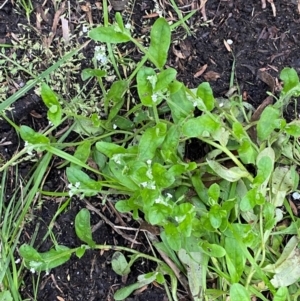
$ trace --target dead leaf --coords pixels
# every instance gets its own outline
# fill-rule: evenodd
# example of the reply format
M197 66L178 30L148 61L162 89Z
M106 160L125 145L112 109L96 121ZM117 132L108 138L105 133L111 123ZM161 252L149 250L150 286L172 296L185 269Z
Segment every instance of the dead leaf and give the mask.
M268 85L270 90L271 90L271 93L274 93L275 83L275 79L267 72L263 69L259 69L258 72L258 78Z
M93 21L92 16L91 6L90 2L86 2L86 4L81 6L81 8L86 14L88 21L90 25L93 25Z
M38 113L34 110L33 109L30 113L31 116L38 119L42 119L44 117L42 115Z
M293 201L289 199L289 203L293 213L294 213L295 216L298 216L298 210L296 206Z
M221 77L219 73L213 71L209 71L205 73L204 76L204 77L206 81L215 81Z
M62 31L63 38L65 42L66 46L69 42L69 36L70 38L69 27L68 20L66 19L62 16L61 17Z
M186 58L182 52L180 51L182 50L177 50L175 47L175 45L172 46L172 50L174 54L174 55L180 59L184 59Z
M54 16L52 28L53 37L55 36L59 20L60 16L63 14L66 9L65 4L66 6L66 1L62 2L62 3L59 8L56 12Z
M198 71L194 74L194 78L197 78L201 76L206 70L208 66L207 64L203 65L199 70L200 71Z

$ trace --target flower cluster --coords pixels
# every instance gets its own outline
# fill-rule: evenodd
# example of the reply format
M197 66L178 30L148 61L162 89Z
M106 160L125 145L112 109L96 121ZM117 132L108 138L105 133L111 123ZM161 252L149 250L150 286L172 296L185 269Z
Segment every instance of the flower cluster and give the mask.
M84 198L84 194L83 194L81 189L80 188L80 182L76 182L74 186L72 183L68 184L69 192L68 192L70 197L74 196L75 195L79 195L80 199L83 199Z
M103 45L99 46L96 46L95 49L95 57L101 64L105 66L107 64L108 60L107 56L106 55L106 47Z

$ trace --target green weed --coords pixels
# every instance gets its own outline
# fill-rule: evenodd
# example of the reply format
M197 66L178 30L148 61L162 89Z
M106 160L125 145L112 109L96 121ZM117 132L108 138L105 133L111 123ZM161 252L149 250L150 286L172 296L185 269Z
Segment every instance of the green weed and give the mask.
M294 69L284 68L279 76L285 84L275 104L267 106L256 120L252 121L253 109L245 106L240 95L235 95L228 99L215 99L209 83L202 83L195 89L190 89L176 79L176 70L165 67L171 40L171 28L165 19L159 18L152 27L149 48L141 44L124 24L120 14L116 14L116 23L92 29L89 34L90 38L101 43L114 44L132 42L145 55L128 78L115 80L107 92L103 80L107 75L106 70L94 68L83 70L82 80L96 78L103 92L102 105L106 116L102 119L96 114L84 116L64 105L48 85L41 83L41 96L48 109L48 118L53 127L45 133L38 133L26 126L21 126L19 132L26 144L24 151L52 154L63 158L68 165L66 175L69 182L69 192L60 195L77 196L81 198L112 194L122 195L122 199L115 203L117 210L124 213L131 212L134 219L139 221L142 217L147 223L160 228L159 241L153 242L154 247L168 257L174 264L170 266L155 257L122 247L99 245L92 239L89 212L85 209L79 212L75 221L75 232L85 245L72 249L56 244L49 252L41 253L29 245L24 245L19 249L26 266L33 271L48 271L66 262L74 252L80 258L87 249L113 249L118 251L113 258L112 268L120 275L128 274L133 263L142 256L157 263L157 269L153 272L140 276L137 283L119 290L115 293L114 300L123 300L134 290L154 281L164 285L171 278L169 298L177 301L177 280L185 286L192 300L224 300L229 297L232 301L249 300L254 296L267 301L267 293L274 300L297 300L297 282L300 276L299 260L299 220L292 214L287 201L288 196L298 190L298 178L300 123L298 119L288 123L283 117L283 112L290 99L300 95L300 85L298 76ZM85 137L81 142L71 144L77 148L72 156L63 149L71 145L57 142L49 134L67 119L73 119L73 129ZM191 161L183 155L191 138L197 140L200 147L205 144L208 150L206 156L198 161ZM122 112L129 89L135 79L139 103L132 102L128 112ZM129 263L120 250L131 254ZM90 167L87 160L93 160L97 168ZM90 171L96 174L98 179L89 177ZM208 282L215 282L213 287L208 286Z

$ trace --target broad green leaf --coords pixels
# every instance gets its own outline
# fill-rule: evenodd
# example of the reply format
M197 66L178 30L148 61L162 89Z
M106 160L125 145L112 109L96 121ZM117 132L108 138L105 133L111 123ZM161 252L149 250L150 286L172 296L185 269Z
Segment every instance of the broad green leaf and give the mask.
M282 206L285 198L287 194L297 189L299 181L299 176L296 170L296 166L279 166L277 167L276 167L272 175L271 184L271 190L273 195L272 200L272 204L278 207Z
M175 206L172 212L173 217L176 221L178 224L177 230L185 237L189 237L191 235L193 218L196 214L195 209L193 205L189 203L183 203L176 206Z
M75 253L76 255L79 259L83 257L82 256L85 254L86 248L86 246L84 245L80 246L82 247L77 248Z
M156 81L156 76L157 76L153 68L147 67L142 67L138 72L136 77L138 94L141 101L144 106L152 107L154 103L153 98L153 93L154 95L153 88L153 80Z
M3 301L13 301L12 295L11 295L10 291L6 290L1 292L0 293L0 300Z
M164 230L167 241L169 245L174 251L178 251L181 247L181 237L179 232L176 226L172 223L167 223Z
M164 166L158 163L154 163L152 167L152 170L153 178L156 184L159 188L166 188L170 186L174 183L175 179L175 178L172 174L168 172Z
M249 139L249 138L243 126L240 122L234 122L232 126L233 133L235 137L238 141L240 141L245 138Z
M165 279L162 273L157 273L156 279L157 283L162 284L166 283L165 282Z
M287 287L280 287L277 291L273 297L273 301L284 301L288 300L289 292Z
M221 208L219 204L216 204L212 205L209 211L208 216L211 224L214 229L218 229L221 225L222 224L222 220L226 217L227 214L225 210L221 210Z
M84 172L74 167L68 167L66 170L67 177L70 183L75 186L78 192L78 194L82 194L86 196L93 196L100 192L102 186L101 182L93 180Z
M235 283L230 286L230 301L249 301L251 300L250 295L248 291L245 287L238 283Z
M208 82L204 82L200 84L197 89L197 96L202 99L208 111L212 111L213 110L215 106L215 102L212 89L211 88L209 83Z
M133 122L129 119L122 116L116 115L111 121L112 124L118 128L122 130L126 130L131 131L133 130L135 126Z
M161 147L161 152L163 157L165 161L172 161L173 163L177 162L178 154L178 148L180 139L180 135L181 135L179 127L175 125L171 125L168 130L164 141Z
M288 132L288 134L297 138L299 138L300 136L300 120L295 120L286 125L285 129L284 129L287 134Z
M41 262L42 260L42 258L38 251L36 250L31 246L27 244L23 244L20 248L19 250L20 254L25 260L26 261L32 261Z
M90 222L90 214L89 210L85 209L81 209L75 218L75 228L76 234L80 240L81 240L89 245L89 247L93 248L96 244L92 238L92 234Z
M130 272L130 268L127 261L125 257L121 252L118 251L113 254L111 262L113 271L119 275L124 276L129 274Z
M258 153L257 151L252 144L250 140L251 139L243 139L238 149L237 150L241 160L244 164L255 164Z
M151 38L150 45L148 50L149 56L149 58L156 67L160 69L164 66L167 60L168 52L170 46L171 40L171 30L169 25L165 18L160 18L155 21L155 22L151 30L150 37Z
M216 202L218 202L218 200L220 196L220 186L216 183L214 183L209 187L208 192L208 196L214 200Z
M115 181L129 189L131 191L135 191L140 188L130 177L129 173L128 175L129 169L125 164L118 161L119 160L117 156L114 160L110 160L109 162L109 166L110 170L114 176L115 177Z
M272 106L267 106L263 111L257 124L257 134L258 138L262 141L267 140L272 132L276 129L280 127L280 118L279 120L280 115L280 111Z
M138 147L138 159L143 161L148 160L153 158L157 149L163 142L167 133L167 125L164 123L158 123L155 127L149 128L145 131L140 140Z
M257 158L257 174L254 180L254 184L266 186L273 171L275 156L273 149L269 148L268 148L263 151L264 153L265 154L260 153ZM265 150L270 150L266 152L265 151Z
M139 185L152 181L152 173L151 166L142 161L137 160L135 161L130 163L130 166L128 166L128 171L127 173L130 178L136 183ZM156 191L150 191L146 193L147 195ZM158 194L159 194L159 192L155 192ZM146 184L144 185L147 186Z
M86 163L86 162L90 155L91 148L91 144L90 142L86 140L87 141L83 141L77 148L74 154L74 157L78 159L84 163ZM79 166L72 163L71 162L71 166L73 167L77 167Z
M148 222L152 225L161 225L164 220L168 218L169 218L170 215L172 210L171 208L163 204L155 204L151 207L150 207L146 213L147 218Z
M85 68L87 69L83 69L81 73L81 77L83 81L84 81L90 78L91 77L105 77L107 73L105 73L107 72L99 69Z
M215 257L219 258L220 257L224 257L226 253L225 249L221 246L216 244L211 244L206 241L205 241L200 244L200 246L202 251L206 254L211 257Z
M286 67L286 68L283 69L280 74L280 79L284 81L284 86L282 92L286 93L290 91L292 89L299 85L299 78L297 72L296 73L295 69Z
M122 32L126 31L125 30L125 29L121 13L119 12L118 11L115 15L115 18L118 25Z
M154 272L150 273L138 276L138 282L123 288L119 289L114 295L114 300L119 301L124 300L134 291L151 283L156 280L157 272Z
M184 124L182 129L183 133L186 137L208 137L219 129L220 129L220 124L216 119L211 116L213 115L204 114L201 116L196 118L192 118L188 120Z
M115 207L118 211L122 213L126 213L139 208L138 206L134 204L134 202L130 199L131 200L119 201L117 202L115 206Z
M102 121L95 115L93 113L91 117L77 116L75 118L75 126L73 127L73 131L81 135L89 136L94 135L98 135L102 134L104 130L103 131L102 125L101 127Z
M260 191L259 192L257 187L254 188L249 190L246 194L242 199L240 203L240 209L243 211L248 211L252 209L257 205L261 205L265 202L265 198L263 194Z
M186 253L188 252L184 249L180 249L178 252L178 256L181 262L186 266L189 285L189 286L192 296L194 296L193 300L198 301L202 300L203 296L202 297L203 291L203 277L202 266L203 256L201 252L192 252Z
M34 145L37 144L49 144L50 142L49 138L40 133L36 132L32 129L29 127L25 125L22 125L20 128L20 134L22 139L27 142Z
M47 115L49 120L53 125L57 126L61 123L62 115L62 111L61 106L58 100L58 98L56 94L47 84L43 83L42 82L41 89L41 96L44 103L47 106L48 110Z
M157 81L155 87L154 92L161 91L167 88L172 81L175 80L177 72L176 70L172 68L168 68L160 72L157 76Z
M246 259L243 252L242 251L239 246L238 242L233 238L226 237L225 240L226 260L227 266L231 279L232 283L239 282L242 275L245 269L245 265Z
M106 96L106 98L109 102L110 100L112 101L115 103L116 103L120 102L123 98L124 94L125 94L129 87L129 84L127 80L120 80L118 81L114 81L111 86Z
M97 41L107 43L122 43L130 41L130 37L129 33L120 32L115 26L111 26L107 27L99 27L92 29L89 33L89 37L94 40Z
M230 182L235 182L241 179L241 178L249 176L249 174L246 170L242 170L238 167L233 167L229 169L225 167L216 161L207 159L208 164L213 170L217 175L226 180Z
M19 251L21 256L24 258L26 267L34 271L40 272L41 271L48 271L54 268L63 264L69 260L73 251L68 248L64 246L56 245L55 248L49 251L41 253L37 252L35 249L28 245L22 245Z
M96 143L96 147L98 151L102 153L108 157L111 158L115 155L119 154L123 154L126 153L126 149L125 148L114 143L102 141Z
M264 230L272 230L275 226L278 221L281 221L276 219L275 213L277 212L276 208L272 203L268 202L266 202L263 207L264 226ZM280 210L279 212L281 212Z
M173 120L175 124L178 124L181 120L185 120L187 116L191 116L195 108L194 107L192 102L188 100L185 87L180 83L176 81L175 82L170 84L169 88L170 92L170 97L166 99L169 107L170 107Z
M119 301L125 300L128 296L136 290L144 285L145 284L141 285L140 283L135 283L120 289L115 292L114 296L114 300Z

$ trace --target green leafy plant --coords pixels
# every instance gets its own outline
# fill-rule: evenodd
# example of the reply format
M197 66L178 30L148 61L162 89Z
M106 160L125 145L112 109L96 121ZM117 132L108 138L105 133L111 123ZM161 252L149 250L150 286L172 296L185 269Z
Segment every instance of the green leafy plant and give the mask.
M94 76L105 91L103 102L106 119L99 119L95 116L86 117L83 128L101 128L101 132L85 131L87 139L74 145L76 149L73 156L61 149L71 144L59 144L50 140L46 133L37 133L25 126L20 127L20 135L27 143L26 150L51 153L65 159L69 165L66 172L69 183L69 196L77 195L81 198L104 194L122 195L122 199L115 203L117 210L124 213L131 212L134 219L142 219L160 229L160 241L153 243L157 250L164 253L174 264L176 271L158 259L120 247L112 247L116 250L134 253L129 263L121 252L115 253L112 264L115 271L121 275L129 274L132 263L141 255L158 263L158 269L154 272L140 276L137 283L116 292L115 299L122 300L134 290L154 281L165 285L165 273L171 278L171 293L168 297L177 300L176 292L177 278L187 289L192 300L216 299L221 300L228 296L233 300L250 300L251 295L268 301L263 292L268 291L275 300L286 300L288 293L296 300L297 280L300 276L300 271L294 267L299 260L298 219L292 215L286 197L298 189L299 179L298 173L300 124L299 119L288 123L283 117L283 112L290 99L300 95L300 85L297 73L292 68L284 68L280 74L284 87L273 105L267 106L256 120L252 120L254 109L244 104L240 95L234 95L227 99L216 99L209 84L204 82L195 89L190 89L176 79L176 70L165 67L170 44L171 28L165 19L159 18L153 25L150 36L151 40L148 48L132 37L129 30L124 25L120 14L116 14L116 22L112 25L92 29L89 34L91 39L104 43L121 43L132 42L145 54L129 78L115 81L107 93L101 80L106 74L100 70L87 69L82 72L83 80ZM96 244L91 237L88 211L84 210L79 213L75 221L75 232L87 245L72 249L57 245L50 252L40 253L27 245L21 247L20 252L28 268L40 271L49 270L67 261L73 252L80 258L87 248L111 248ZM75 127L83 121L80 116L61 106L56 95L46 86L42 84L42 98L49 109L48 118L56 128L65 118L73 118ZM128 112L121 114L125 95L135 77L140 104L132 104ZM192 161L184 155L190 139L197 140L199 148L206 146L207 152L205 156ZM283 239L286 230L291 236L286 246ZM91 158L98 168L91 168L86 162ZM208 278L216 283L215 288L208 287ZM279 223L285 218L289 220L289 227ZM99 178L93 180L89 172L95 173ZM293 269L293 277L287 277L289 269ZM180 271L187 281L182 281Z

